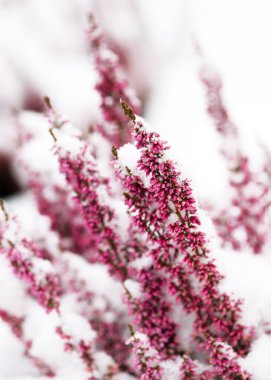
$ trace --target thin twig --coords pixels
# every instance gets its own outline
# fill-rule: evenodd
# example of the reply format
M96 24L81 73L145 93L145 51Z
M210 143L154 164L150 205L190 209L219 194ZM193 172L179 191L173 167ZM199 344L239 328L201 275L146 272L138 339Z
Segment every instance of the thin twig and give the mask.
M0 199L0 207L5 217L5 221L8 221L9 220L9 216L5 207L3 199Z
M56 144L57 140L57 139L53 131L53 130L52 126L49 130L49 132L53 138L53 139Z

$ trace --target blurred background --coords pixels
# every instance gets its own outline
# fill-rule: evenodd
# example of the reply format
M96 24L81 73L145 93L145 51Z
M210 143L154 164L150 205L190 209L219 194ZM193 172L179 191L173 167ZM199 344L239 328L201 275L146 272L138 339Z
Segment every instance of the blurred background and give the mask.
M85 32L89 11L95 15L104 33L109 46L120 58L121 64L142 102L143 117L171 144L173 157L181 164L181 169L193 182L193 186L199 197L214 204L222 205L227 195L227 175L225 164L219 155L220 141L212 122L206 111L206 98L203 86L199 79L199 71L205 61L221 76L223 83L223 98L233 121L238 126L241 138L242 149L249 154L255 167L261 164L263 157L262 144L271 148L271 87L270 2L266 0L132 0L0 0L0 197L6 197L21 191L22 185L14 173L14 157L18 144L16 118L23 111L44 112L43 96L48 95L58 110L67 115L75 125L85 130L99 118L99 97L94 88L97 80Z

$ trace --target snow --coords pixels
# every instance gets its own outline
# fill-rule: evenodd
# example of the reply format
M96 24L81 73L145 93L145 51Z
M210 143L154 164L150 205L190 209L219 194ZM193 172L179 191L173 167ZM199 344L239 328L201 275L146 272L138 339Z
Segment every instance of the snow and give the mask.
M149 256L143 256L143 257L136 259L133 262L132 260L131 266L136 269L138 270L150 268L153 262L152 258Z
M238 254L230 251L223 253L221 251L216 253L216 262L218 268L225 277L221 286L224 291L234 294L234 297L243 299L243 310L244 308L243 319L245 324L259 326L265 321L266 322L271 320L271 302L270 298L271 290L271 285L269 280L271 268L271 261L269 256L260 256L254 255L249 252L241 252Z
M83 148L83 144L76 138L62 134L63 133L59 134L58 131L53 131L56 136L57 141L57 145L61 147L60 151L60 155L65 158L68 152L71 158L72 159L76 159L80 153L81 153Z
M47 274L51 274L55 272L55 271L51 262L48 260L35 257L33 257L32 256L31 261L33 264L33 274L35 275L35 279L39 282L43 282L44 281Z
M242 360L244 365L248 370L249 372L253 374L253 380L270 380L271 366L270 358L271 352L271 339L270 335L262 334L253 344L251 351L246 358Z
M0 257L0 308L4 308L8 312L19 317L24 315L26 308L26 301L25 303L26 292L20 280L14 276L13 272L5 257L2 254ZM4 340L0 341L4 344Z
M86 319L85 319L79 315L70 313L68 315L67 313L61 317L61 328L63 329L64 333L72 336L72 341L74 341L78 343L82 340L88 343L90 343L95 339L96 335L96 334L91 328L89 324Z
M133 144L129 143L128 143L124 145L118 150L118 162L121 166L124 171L126 166L127 167L132 171L136 170L137 162L140 157L140 152Z
M201 223L200 225L200 229L207 237L209 241L211 241L217 238L217 237L214 225L207 211L198 206L198 216Z
M80 273L80 277L85 281L89 289L99 296L104 297L115 308L120 311L124 309L124 306L122 302L122 296L123 290L120 284L113 280L109 275L106 269L103 265L99 264L95 264L90 266L85 265L85 260L77 255L73 254L70 252L63 253L63 257L64 263L66 260L70 269L78 271ZM110 289L110 294L108 293L108 289Z
M163 370L162 380L166 380L168 379L175 380L179 380L180 378L180 368L182 360L181 359L177 359L176 361L171 360L167 360L163 362L161 366Z
M10 247L9 242L16 243L18 240L19 242L20 235L19 231L20 231L18 223L15 217L9 215L9 219L3 223L3 228L2 226L4 233L3 246L6 247Z
M68 136L80 138L82 135L82 131L78 128L75 127L69 120L68 116L65 116L63 113L61 116L60 114L59 122L61 125L61 131L64 135L68 135Z
M23 325L28 339L32 340L31 354L41 358L61 376L75 374L75 369L78 369L78 375L85 373L84 367L79 357L73 352L66 352L64 349L64 343L61 337L58 336L55 332L56 328L61 325L61 321L58 315L54 312L48 314L42 309L35 304L30 307L28 317ZM79 330L78 334L82 333L81 328L83 327L79 325L78 330ZM82 380L85 378L81 375ZM74 328L76 331L76 326Z
M56 237L54 232L50 230L50 222L48 217L42 215L38 212L33 194L26 192L21 195L10 198L8 203L10 210L11 215L16 215L16 220L20 227L20 234L31 237L34 239L39 240L44 238L44 232L49 238L51 248L56 242ZM35 223L32 223L34 219Z
M132 298L140 298L142 294L141 291L140 285L137 281L129 279L127 280L125 280L124 284L130 294L131 294Z
M119 373L121 374L117 374L115 377L115 380L135 380L135 377L122 373Z
M45 180L51 179L53 183L57 184L61 187L65 185L65 178L59 171L59 167L57 159L51 151L54 144L52 137L49 132L50 126L49 122L44 116L34 112L24 112L20 115L19 122L24 130L32 135L34 137L22 146L18 152L18 156L14 164L14 170L20 180L24 185L28 179L28 175L23 171L26 170L38 174Z
M32 375L34 379L38 376L38 372L35 368L27 358L23 356L24 347L11 331L4 322L0 321L0 332L1 336L0 345L0 367L1 379L15 378L22 379L26 376L30 376ZM13 364L16 363L16 365Z
M150 186L150 178L142 171L137 169L137 163L140 158L141 153L140 152L133 144L129 143L128 143L124 145L119 149L118 150L118 157L117 164L118 162L120 169L124 172L122 173L127 174L127 172L126 168L130 169L134 174L140 177L144 184L147 188ZM144 121L142 118L138 118L143 122Z
M97 352L94 356L98 371L101 376L105 376L108 371L109 368L114 366L115 363L114 362L111 357L103 352Z
M21 112L18 116L18 123L23 129L25 131L35 137L39 136L47 141L49 141L50 137L48 133L48 130L49 126L47 118L43 115L37 112L29 111L23 111L25 112Z
M137 340L141 341L142 343L146 343L146 345L149 341L148 337L144 334L137 331L127 340L126 344L129 344L134 341Z

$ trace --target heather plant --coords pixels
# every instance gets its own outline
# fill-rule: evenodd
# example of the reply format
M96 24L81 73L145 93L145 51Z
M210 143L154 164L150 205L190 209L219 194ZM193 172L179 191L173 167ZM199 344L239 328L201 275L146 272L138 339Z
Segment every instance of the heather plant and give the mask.
M204 233L204 217L194 195L191 182L181 174L178 163L171 159L170 146L137 115L140 111L139 102L123 72L117 56L110 51L95 20L91 16L87 36L97 77L96 91L100 98L100 120L86 132L77 128L55 108L53 99L45 96L46 116L31 115L43 130L42 136L29 133L27 119L18 121L21 139L16 160L30 194L30 203L43 227L37 233L33 222L29 231L1 200L0 252L1 257L22 288L25 306L22 311L0 310L0 318L10 329L23 348L23 355L35 368L37 377L70 378L96 380L244 380L255 379L246 362L261 333L268 335L269 326L265 316L256 327L244 318L244 306L242 300L223 287L224 275L217 262L222 250L215 234ZM215 226L224 246L240 250L247 246L256 253L260 253L267 242L267 188L254 176L247 157L239 152L237 129L230 120L221 97L221 84L201 74L208 93L208 111L224 141L223 154L232 174L233 201L221 215L212 214ZM46 147L41 160L47 163L41 168L29 159L28 151L41 150L40 142ZM245 230L245 241L239 241L236 229ZM54 355L50 355L46 336L54 347ZM238 218L231 214L232 206L239 209ZM253 193L258 185L263 193ZM30 331L34 325L36 334Z
M138 113L140 108L140 103L133 89L129 84L122 71L120 68L118 57L107 47L100 29L92 15L90 18L89 27L87 31L87 35L90 45L95 66L99 76L99 80L96 86L96 89L99 93L101 97L101 105L100 105L104 120L102 124L95 127L97 128L105 138L109 139L110 143L117 147L122 145L130 140L129 128L127 128L127 120L124 116L119 107L119 98L123 99L129 102L132 106L134 110Z
M165 153L169 148L166 143L160 140L157 133L147 131L141 120L137 119L133 112L126 102L121 102L124 111L134 123L133 132L136 148L140 150L140 156L136 166L137 171L135 175L127 166L124 170L119 166L119 176L124 185L126 203L132 218L140 231L145 232L153 245L150 253L159 270L167 272L173 286L169 286L169 291L182 303L187 312L195 311L195 328L194 337L201 345L206 339L207 344L213 336L223 336L240 354L244 354L249 346L250 337L245 328L238 321L240 307L239 302L234 302L225 294L220 294L217 289L217 285L221 277L213 262L209 257L208 247L205 236L198 228L200 224L191 189L187 180L181 181L173 162L165 157ZM196 278L199 282L197 287L192 285L191 276ZM144 175L148 178L149 184L144 184ZM183 284L187 293L183 294ZM147 202L143 201L147 194ZM183 259L178 255L184 255Z
M49 378L55 377L55 374L51 368L41 359L31 354L31 350L32 342L25 338L22 325L23 325L24 318L13 315L4 310L0 310L0 316L1 320L5 322L8 325L12 332L21 343L24 348L24 354L33 364L38 370L40 374L45 376Z
M218 233L222 240L223 244L230 245L236 250L240 250L247 246L256 254L263 252L268 239L268 233L269 227L268 214L270 203L270 195L268 174L263 166L261 172L257 172L253 169L250 158L242 151L238 129L232 120L224 103L222 93L222 82L218 74L210 67L205 64L200 73L200 78L206 90L207 106L207 111L211 118L221 138L221 152L225 160L229 173L229 183L232 191L230 203L227 207L218 213L214 212L213 217Z

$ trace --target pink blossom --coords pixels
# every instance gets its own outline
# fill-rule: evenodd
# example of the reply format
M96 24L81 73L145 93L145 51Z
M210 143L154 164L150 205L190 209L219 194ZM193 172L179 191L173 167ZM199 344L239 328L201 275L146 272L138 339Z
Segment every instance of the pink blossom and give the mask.
M91 47L96 69L99 75L99 81L96 86L96 89L101 97L101 109L105 122L96 126L99 132L113 144L118 147L130 140L129 128L127 122L118 106L120 97L132 104L135 110L139 111L139 101L121 69L118 57L113 52L109 50L104 40L102 33L93 17L91 17L87 34Z
M0 237L2 245L0 251L5 256L9 262L15 275L21 279L27 284L27 288L29 292L48 312L52 310L58 310L59 306L60 284L60 280L58 275L54 270L49 260L44 257L44 251L38 247L35 243L21 236L18 229L19 227L18 223L15 218L9 218L0 230ZM16 240L12 241L13 235Z
M180 179L180 175L173 162L165 158L165 150L169 150L167 144L160 140L158 135L147 131L141 121L134 119L134 126L132 131L137 149L142 153L138 163L138 175L133 174L130 169L124 170L116 163L116 169L125 189L125 200L133 220L141 232L146 232L154 248L152 252L154 261L158 267L171 275L171 284L168 288L176 298L182 301L184 308L189 312L194 311L196 315L195 324L195 340L199 343L204 343L206 333L223 338L240 354L245 354L249 347L251 337L246 327L239 322L240 312L240 302L231 300L227 294L219 292L217 286L221 278L213 261L210 257L205 235L198 228L199 220L189 181ZM140 176L141 174L150 177L150 186L146 188ZM191 276L197 277L200 286L192 286ZM132 112L128 105L122 103L124 111L127 115ZM170 222L170 216L175 215L176 222ZM174 212L168 202L174 205Z

